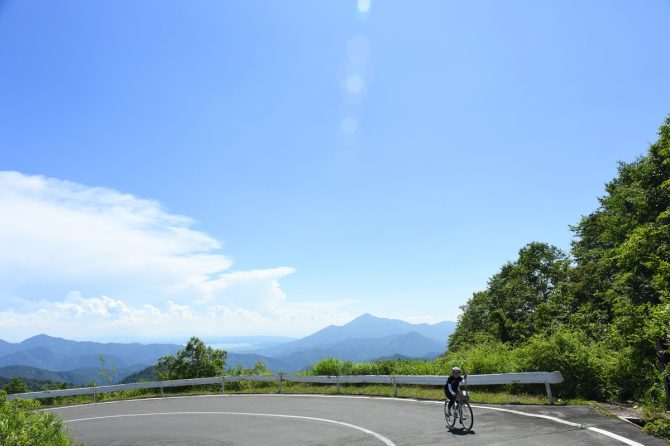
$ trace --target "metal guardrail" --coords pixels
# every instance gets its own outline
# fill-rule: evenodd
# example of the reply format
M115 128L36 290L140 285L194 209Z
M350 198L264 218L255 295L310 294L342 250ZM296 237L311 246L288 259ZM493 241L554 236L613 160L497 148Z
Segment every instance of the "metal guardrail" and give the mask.
M96 394L115 392L119 391L158 388L163 395L163 388L199 385L218 384L224 393L226 383L230 383L242 381L257 382L277 382L280 393L284 382L294 382L328 384L337 385L337 394L341 384L388 384L394 386L394 397L397 397L397 385L422 385L443 386L449 376L433 375L358 375L336 376L308 376L286 375L281 373L276 375L221 376L215 377L146 382L68 389L49 390L45 391L14 394L8 395L7 399L36 399L80 395L92 395L95 403ZM561 371L553 372L534 372L474 375L468 375L467 382L468 386L485 385L526 384L545 384L549 403L553 405L553 398L550 385L560 383L564 381Z

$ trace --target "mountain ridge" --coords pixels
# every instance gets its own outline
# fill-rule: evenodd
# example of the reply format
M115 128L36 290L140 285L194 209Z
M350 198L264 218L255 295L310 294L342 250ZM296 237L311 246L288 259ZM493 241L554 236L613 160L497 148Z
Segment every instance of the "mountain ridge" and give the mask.
M366 338L377 339L396 334L404 334L415 332L424 337L442 342L442 349L446 349L448 337L454 330L457 322L446 321L435 324L413 324L395 319L380 318L366 313L341 326L330 325L306 337L274 347L258 350L257 353L267 356L280 358L294 353L301 350L307 350L315 348L323 348L348 339L362 339Z
M331 325L303 338L256 350L246 350L242 353L229 351L225 367L232 368L238 365L248 369L261 360L273 371L292 372L303 369L326 357L337 357L342 360L359 361L373 361L379 358L397 357L423 359L435 357L445 350L449 334L455 329L456 322L447 321L434 324L413 324L395 319L382 318L366 313L341 326ZM90 380L97 380L101 366L100 355L105 356L105 369L116 368L118 381L137 371L155 364L159 357L173 354L184 346L175 344L105 343L90 341L76 341L40 334L18 343L10 343L0 339L0 367L24 366L42 370L46 373L60 373L71 372ZM245 337L217 337L222 341L244 341ZM33 370L25 373L32 377L38 373Z

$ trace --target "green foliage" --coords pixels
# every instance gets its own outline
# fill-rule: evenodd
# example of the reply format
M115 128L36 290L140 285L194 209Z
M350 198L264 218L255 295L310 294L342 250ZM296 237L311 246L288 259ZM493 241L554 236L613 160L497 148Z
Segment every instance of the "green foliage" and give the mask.
M20 399L7 401L5 392L0 391L0 444L4 446L31 446L35 445L46 446L67 446L73 444L63 429L62 421L52 413L35 411L39 404L33 401Z
M345 362L338 359L330 357L331 358L326 358L318 362L312 366L312 375L333 376L346 375L345 369L351 369L353 364L349 361Z
M437 375L444 374L446 369L443 363L439 361L428 361L401 359L354 363L330 357L332 358L326 358L314 364L309 373L316 376L369 375Z
M615 370L618 364L611 356L611 352L601 344L589 341L583 333L563 329L548 337L537 335L515 351L520 365L520 369L527 371L561 371L565 379L564 383L559 385L559 394L564 397L573 397L580 396L593 399L602 399L608 394L608 371Z
M539 331L551 329L554 323L564 321L570 310L569 301L566 297L567 289L566 284L570 263L567 255L557 248L543 243L533 242L522 248L516 261L507 263L489 280L487 290L475 293L464 307L457 327L449 342L449 350L457 350L467 346L473 342L473 338L484 339L494 339L517 345Z
M227 353L223 350L213 348L205 345L203 341L196 337L192 337L184 348L180 350L174 355L162 356L158 361L156 365L156 373L161 380L169 380L195 378L219 376L223 374L224 366Z
M458 366L464 369L467 373L477 374L511 373L519 371L518 361L511 346L499 341L490 341L479 344L476 344L466 350L463 349L452 355L446 355L450 363L447 370L454 366Z
M235 367L227 370L225 375L232 376L236 376L263 375L268 376L273 375L272 371L268 369L267 365L262 361L257 361L252 368L244 368L239 364ZM245 380L225 384L227 390L244 392L251 391L261 391L261 389L265 389L276 386L276 384L271 382L254 382Z
M517 259L504 265L489 281L486 289L474 294L464 307L456 330L449 339L449 352L444 360L467 365L471 371L560 370L567 380L559 389L565 395L604 399L640 400L652 405L668 405L670 396L663 395L663 382L670 374L669 366L661 366L657 358L665 354L657 351L659 345L667 345L670 338L670 116L659 130L659 140L650 147L647 154L630 163L619 163L617 176L605 186L606 195L599 199L600 206L572 228L575 234L570 257L554 247L540 243L531 243L522 248Z
M267 366L264 362L259 360L255 363L253 367L249 368L244 368L239 364L235 367L227 370L225 375L234 376L264 375L268 376L273 374L271 370L269 370Z
M644 426L642 430L646 433L652 435L670 440L670 420L663 418L657 418L647 422Z
M121 382L121 384L154 381L158 380L158 377L156 373L156 367L157 366L153 365L125 377Z
M5 387L6 393L11 394L24 393L29 391L27 384L18 377L15 377L10 380L9 384Z
M108 368L105 363L106 363L107 359L104 355L99 355L100 367L100 375L103 380L104 384L112 385L116 378L117 371L115 362L111 360L111 364Z

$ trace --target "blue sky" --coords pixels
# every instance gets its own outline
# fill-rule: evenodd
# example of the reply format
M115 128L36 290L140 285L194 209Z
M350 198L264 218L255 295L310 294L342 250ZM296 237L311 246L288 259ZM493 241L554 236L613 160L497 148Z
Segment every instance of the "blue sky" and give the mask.
M616 175L616 164L644 154L670 110L670 1L365 1L72 1L50 2L0 0L0 208L5 215L0 220L0 339L17 341L40 332L77 339L180 340L191 335L305 335L331 323L342 324L364 312L415 322L455 320L466 300L527 242L544 241L568 251L572 235L568 227L596 208L605 183Z

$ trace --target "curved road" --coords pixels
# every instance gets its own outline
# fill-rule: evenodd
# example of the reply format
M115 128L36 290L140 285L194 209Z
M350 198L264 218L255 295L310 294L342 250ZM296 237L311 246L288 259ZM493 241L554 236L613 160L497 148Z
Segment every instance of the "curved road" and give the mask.
M49 409L63 418L72 436L87 446L168 445L380 445L392 446L409 445L541 445L545 446L590 445L668 446L664 441L643 434L637 427L617 419L598 414L589 406L550 407L546 406L491 406L473 405L475 421L471 432L445 428L442 402L403 399L310 395L212 395L206 396L161 398L113 402Z

